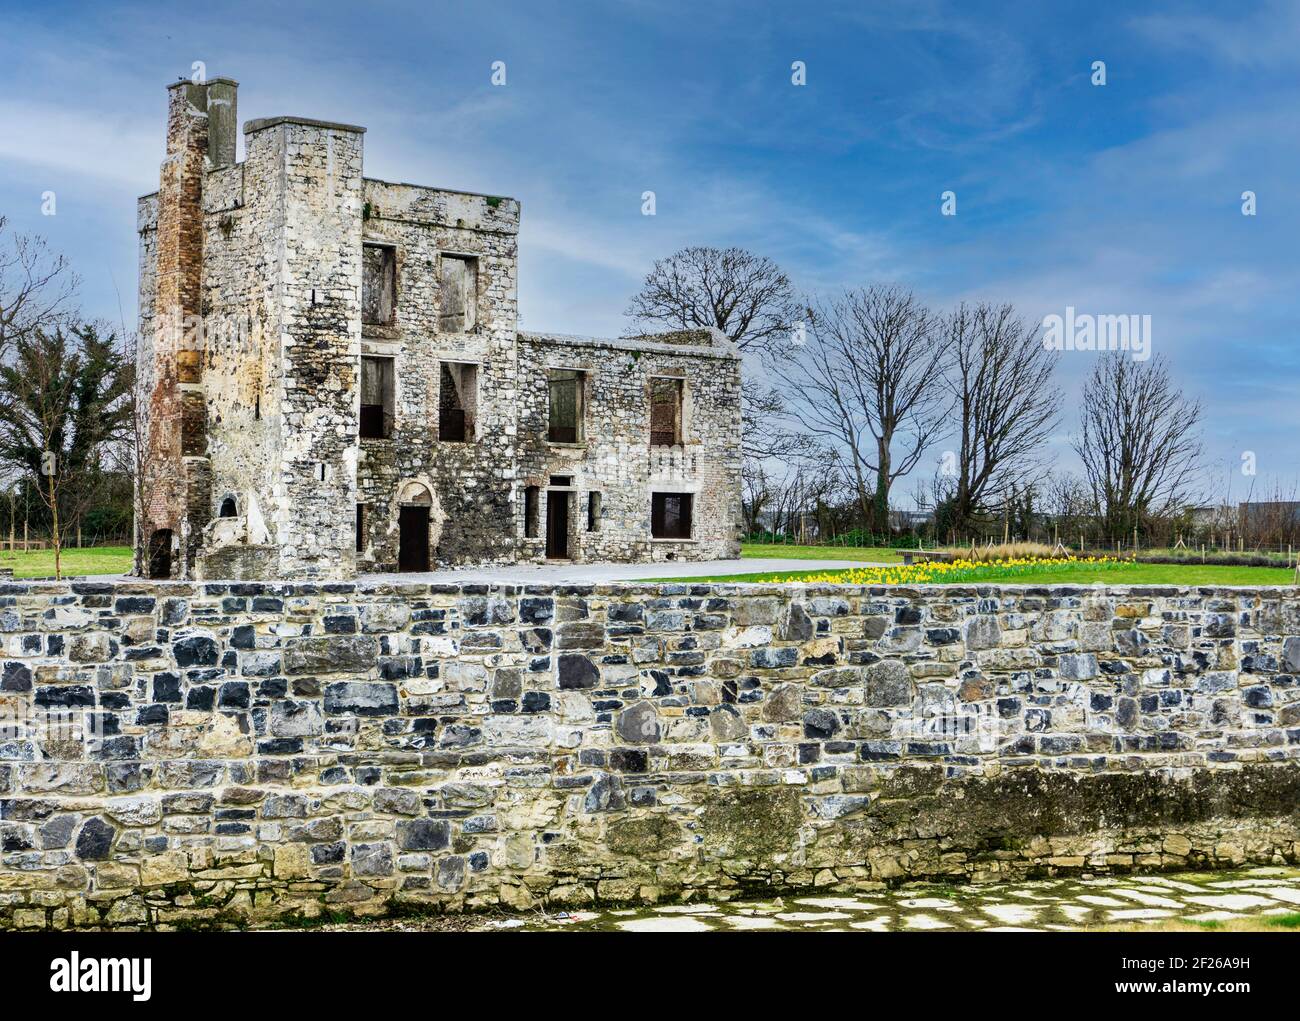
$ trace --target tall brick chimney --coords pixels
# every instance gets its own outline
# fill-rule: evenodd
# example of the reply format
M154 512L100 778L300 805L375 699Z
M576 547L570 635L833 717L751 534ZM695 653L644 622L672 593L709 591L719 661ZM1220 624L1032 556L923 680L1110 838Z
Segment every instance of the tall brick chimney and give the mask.
M180 81L169 86L165 160L162 164L157 202L155 289L151 336L141 336L138 354L138 395L144 422L140 477L139 569L149 577L191 577L199 534L210 513L210 474L207 463L206 415L202 376L203 192L206 171L234 164L237 133L236 81L221 78L202 83Z

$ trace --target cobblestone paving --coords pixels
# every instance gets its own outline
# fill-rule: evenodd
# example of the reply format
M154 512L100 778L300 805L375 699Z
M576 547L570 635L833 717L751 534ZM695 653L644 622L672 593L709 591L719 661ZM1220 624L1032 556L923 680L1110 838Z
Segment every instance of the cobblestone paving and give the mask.
M1136 923L1203 925L1207 928L1253 918L1266 928L1269 915L1277 919L1300 914L1300 868L1266 867L1234 873L1192 873L1029 881L1021 884L978 886L916 886L858 894L824 893L770 900L668 905L656 908L558 913L489 921L486 927L530 930L673 931L677 932L779 930L830 931L1060 931L1131 926Z

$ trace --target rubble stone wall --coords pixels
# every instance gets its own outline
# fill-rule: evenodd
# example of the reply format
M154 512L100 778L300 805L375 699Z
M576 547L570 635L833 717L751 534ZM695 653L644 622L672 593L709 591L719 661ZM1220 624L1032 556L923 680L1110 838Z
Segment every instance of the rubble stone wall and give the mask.
M553 587L75 581L0 585L0 924L6 927L209 926L408 907L460 910L632 902L812 888L852 891L910 879L981 881L1039 874L1296 862L1300 849L1300 593L1295 589L928 587L904 590L822 586L644 585Z
M276 219L268 232L280 249L273 289L278 305L271 310L273 336L279 337L278 460L271 501L264 514L278 552L277 577L337 578L354 574L360 320L363 128L274 118L245 125L248 165L279 167L276 181L248 187L272 193ZM211 569L204 577L222 576Z
M519 499L517 527L521 558L545 558L549 491L569 489L569 551L574 560L629 562L724 559L740 557L741 379L739 361L707 331L681 332L687 343L672 345L662 337L610 340L521 333L519 338L521 485L536 485L541 493L537 538L526 538L523 500ZM558 444L547 441L548 393L546 382L549 368L581 369L587 406L585 432L580 443ZM651 382L656 377L674 377L684 381L682 443L650 446ZM690 539L654 539L650 504L654 492L691 493L693 505ZM589 521L588 508L592 493L599 494L599 513ZM549 484L554 476L571 478L571 488Z
M366 179L365 241L392 245L395 259L396 298L392 325L363 325L362 353L395 359L395 413L391 437L359 440L358 499L365 505L363 549L357 555L359 571L396 571L399 565L399 507L412 489L430 494L430 553L437 564L516 560L513 505L516 471L518 378L515 339L518 318L516 268L520 205L518 201ZM450 333L440 329L442 259L447 252L476 258L475 324L471 333ZM472 363L476 368L475 419L466 442L442 442L439 426L442 363Z

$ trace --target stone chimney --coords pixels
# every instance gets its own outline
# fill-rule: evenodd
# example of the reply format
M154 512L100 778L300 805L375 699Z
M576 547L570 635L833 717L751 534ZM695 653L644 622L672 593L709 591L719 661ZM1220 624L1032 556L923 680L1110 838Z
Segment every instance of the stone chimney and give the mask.
M156 281L152 337L142 338L138 365L139 399L144 410L146 450L142 459L140 540L144 547L142 570L150 576L190 577L199 535L211 512L208 488L206 404L203 391L201 338L204 241L203 202L204 176L209 170L234 165L237 133L236 81L220 78L201 83L185 80L169 85L165 159L161 167L157 204Z
M228 78L218 78L207 81L208 143L208 169L218 169L233 165L236 160L236 142L238 135L237 100L238 83Z

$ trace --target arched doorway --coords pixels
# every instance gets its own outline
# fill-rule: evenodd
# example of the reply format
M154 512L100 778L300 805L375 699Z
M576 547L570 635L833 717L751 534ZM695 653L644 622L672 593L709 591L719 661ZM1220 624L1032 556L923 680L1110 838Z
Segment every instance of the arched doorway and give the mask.
M399 545L398 568L399 572L427 572L430 568L430 515L432 504L432 496L428 488L421 483L412 482L403 486L399 493Z

